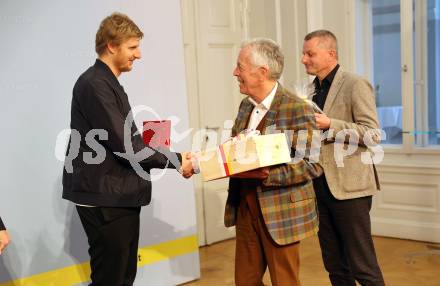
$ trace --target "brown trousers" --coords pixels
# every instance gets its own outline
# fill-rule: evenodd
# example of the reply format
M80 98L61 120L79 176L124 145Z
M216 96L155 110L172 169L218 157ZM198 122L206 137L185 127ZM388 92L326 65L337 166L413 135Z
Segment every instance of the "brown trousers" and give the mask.
M235 283L239 286L259 286L263 285L262 278L268 266L271 280L273 286L280 286L284 285L295 286L300 286L299 275L299 243L290 244L285 246L279 246L274 242L267 231L257 201L256 190L244 192L239 206L236 225L236 246L235 269Z

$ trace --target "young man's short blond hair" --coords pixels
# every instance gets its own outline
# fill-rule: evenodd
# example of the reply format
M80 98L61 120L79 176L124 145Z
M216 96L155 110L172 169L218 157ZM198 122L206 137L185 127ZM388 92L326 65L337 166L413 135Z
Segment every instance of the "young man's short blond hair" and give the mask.
M135 23L126 15L121 13L116 12L105 18L103 21L102 21L96 34L95 49L98 55L102 55L105 51L108 43L112 43L118 46L124 41L130 38L135 37L140 39L143 37L143 33Z

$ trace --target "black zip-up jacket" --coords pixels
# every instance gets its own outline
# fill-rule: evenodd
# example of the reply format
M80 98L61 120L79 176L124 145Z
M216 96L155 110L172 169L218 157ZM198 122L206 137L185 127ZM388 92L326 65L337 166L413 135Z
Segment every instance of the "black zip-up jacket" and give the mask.
M180 168L182 158L180 154L170 152L166 150L156 150L146 147L133 121L129 125L131 130L126 132L124 141L124 125L127 118L133 118L130 114L131 108L126 94L113 73L105 63L97 59L94 65L81 75L74 86L71 108L71 126L72 131L66 155L63 173L63 198L71 201L77 204L106 207L134 207L146 205L151 201L151 182L137 174L129 159L139 162L138 166L149 174L150 169L157 168ZM140 159L141 154L136 154L143 149L148 154L147 158ZM114 153L126 154L132 148L134 156L119 156ZM96 129L105 130L106 136L98 136ZM78 133L82 137L78 140Z

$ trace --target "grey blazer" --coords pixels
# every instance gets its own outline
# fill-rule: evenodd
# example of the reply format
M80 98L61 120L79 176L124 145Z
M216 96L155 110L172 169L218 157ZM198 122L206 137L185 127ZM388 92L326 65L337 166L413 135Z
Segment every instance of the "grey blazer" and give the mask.
M329 134L328 140L324 141L321 146L320 161L326 177L328 185L334 197L341 200L362 197L371 195L380 189L378 177L374 164L366 164L362 162L361 155L364 157L365 162L374 155L365 145L370 143L363 141L365 133L372 134L371 138L373 143L380 143L380 133L367 130L379 128L375 102L375 96L372 87L368 81L354 74L344 71L340 68L337 72L330 88L323 110L326 115L331 119L330 130L333 130L333 134ZM359 137L359 142L357 150L352 154L342 158L335 153L335 139L338 132L345 129L351 129L358 133ZM348 147L347 140L340 136L342 146Z

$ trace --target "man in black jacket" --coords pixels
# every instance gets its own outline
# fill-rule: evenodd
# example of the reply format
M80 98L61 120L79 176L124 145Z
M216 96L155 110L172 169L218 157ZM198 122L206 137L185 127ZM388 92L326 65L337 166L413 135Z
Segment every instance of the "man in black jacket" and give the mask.
M6 230L6 228L3 223L1 217L0 220L0 255L2 252L10 242L10 238L8 233Z
M151 199L151 183L149 179L149 171L154 168L177 168L187 179L193 172L189 153L182 154L146 147L134 123L127 95L117 79L120 74L131 70L134 61L141 58L139 43L143 34L134 22L125 15L118 13L114 13L103 20L97 32L95 47L98 57L94 65L81 75L74 86L71 111L71 135L63 173L63 198L72 201L75 205L88 238L91 270L92 286L102 285L109 286L133 285L137 268L137 252L139 236L139 219L140 207L148 204Z

